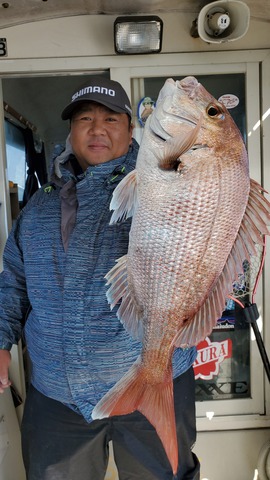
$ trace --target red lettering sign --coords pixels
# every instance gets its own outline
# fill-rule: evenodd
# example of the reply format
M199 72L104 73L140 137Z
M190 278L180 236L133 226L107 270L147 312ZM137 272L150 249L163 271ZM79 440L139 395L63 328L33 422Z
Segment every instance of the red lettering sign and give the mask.
M232 343L231 339L227 339L221 342L212 342L207 336L204 341L200 342L197 347L198 353L196 360L193 365L195 377L195 379L202 378L200 379L208 380L219 374L220 364L227 358L231 358L232 354Z

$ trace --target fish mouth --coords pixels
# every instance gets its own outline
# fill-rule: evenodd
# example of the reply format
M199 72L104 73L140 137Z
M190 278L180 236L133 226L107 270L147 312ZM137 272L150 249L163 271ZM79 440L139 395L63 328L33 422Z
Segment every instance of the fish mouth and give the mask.
M191 99L194 95L194 94L199 86L200 86L200 84L196 78L191 76L188 76L183 79L179 81L175 82L176 86L176 87L180 88L185 91L185 92Z
M167 79L158 97L154 114L150 118L149 128L159 141L165 141L174 136L175 136L175 126L179 126L181 130L186 128L188 134L189 127L196 128L200 117L200 112L194 108L191 108L190 102L196 93L197 88L201 86L195 77L187 77L181 80ZM188 98L188 102L184 100Z

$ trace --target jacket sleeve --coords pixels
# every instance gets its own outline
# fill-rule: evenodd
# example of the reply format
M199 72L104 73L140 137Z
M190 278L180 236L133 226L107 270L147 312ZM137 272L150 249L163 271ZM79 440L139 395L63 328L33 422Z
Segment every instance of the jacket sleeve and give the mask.
M30 304L27 293L26 282L24 271L23 253L20 247L19 237L22 214L20 214L11 231L6 244L3 257L3 265L4 269L0 275L0 349L5 349L10 350L13 344L17 344L21 336L23 326Z

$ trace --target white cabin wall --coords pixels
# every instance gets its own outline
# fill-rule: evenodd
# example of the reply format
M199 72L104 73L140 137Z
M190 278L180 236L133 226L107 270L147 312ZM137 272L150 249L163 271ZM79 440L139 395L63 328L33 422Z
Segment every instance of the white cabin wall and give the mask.
M264 430L244 430L220 432L199 432L198 439L195 449L194 449L201 463L201 480L268 480L270 477L258 476L257 470L260 463L260 454L264 445L270 442L269 428Z
M87 56L114 55L113 36L113 24L116 16L106 15L84 16L59 18L14 26L1 30L1 38L7 38L8 46L8 59L32 58L80 57ZM251 19L249 30L244 37L234 42L219 44L207 44L199 38L195 39L190 36L190 29L194 18L193 14L170 13L159 15L164 23L163 42L162 53L155 56L158 64L158 56L168 53L193 52L200 52L268 48L270 47L270 31L268 23ZM0 62L6 62L3 57ZM89 63L89 70L92 64Z

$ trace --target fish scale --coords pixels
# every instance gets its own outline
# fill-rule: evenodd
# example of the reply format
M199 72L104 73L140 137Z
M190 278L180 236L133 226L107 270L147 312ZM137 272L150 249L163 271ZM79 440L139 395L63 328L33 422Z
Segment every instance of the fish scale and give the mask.
M165 450L174 475L178 471L178 453L173 396L172 357L175 348L196 345L210 333L224 310L226 300L243 269L243 262L251 259L256 252L256 245L262 245L270 223L270 205L263 195L263 189L249 178L248 159L244 143L239 131L226 108L212 97L194 77L187 77L181 81L167 80L159 95L155 109L146 123L135 170L122 180L115 190L111 204L113 212L111 222L121 221L126 217L133 216L127 255L117 260L116 265L106 276L109 287L107 297L112 307L119 302L117 315L129 333L142 341L141 355L126 374L101 400L94 409L93 418L126 414L139 410L155 428Z

